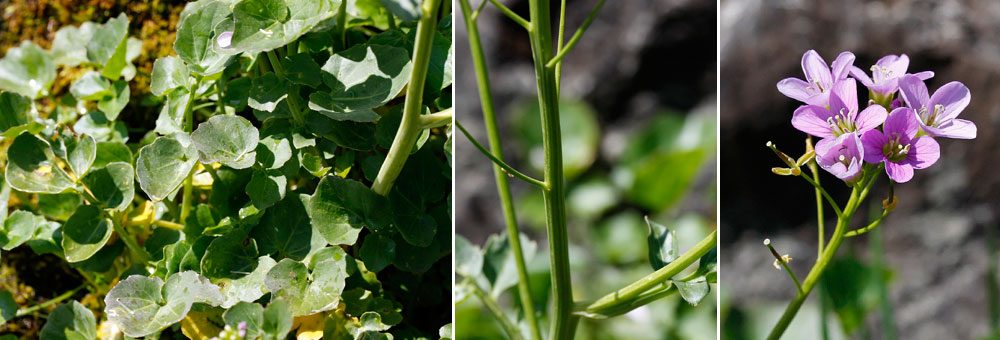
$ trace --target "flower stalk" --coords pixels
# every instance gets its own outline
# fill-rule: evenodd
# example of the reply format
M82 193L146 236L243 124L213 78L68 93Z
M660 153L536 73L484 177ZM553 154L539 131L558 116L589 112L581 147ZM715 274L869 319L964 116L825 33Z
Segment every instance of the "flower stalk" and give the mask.
M424 0L421 9L422 13L417 25L413 56L413 67L407 87L407 91L401 121L392 144L380 169L371 187L372 190L381 195L386 196L390 191L394 182L399 175L422 129L421 125L421 114L423 110L423 92L429 65L433 38L437 25L437 16L440 0Z

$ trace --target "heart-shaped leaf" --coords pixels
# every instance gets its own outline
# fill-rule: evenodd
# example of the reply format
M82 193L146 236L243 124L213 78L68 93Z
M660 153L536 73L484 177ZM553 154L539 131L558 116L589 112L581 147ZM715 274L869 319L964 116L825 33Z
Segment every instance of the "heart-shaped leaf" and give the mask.
M254 164L256 157L255 149L259 141L259 131L247 120L239 116L231 115L217 115L202 123L191 135L194 145L200 153L202 162L206 163L219 162L227 165L235 169L247 168Z
M337 11L340 2L329 0L244 0L233 6L233 29L230 49L251 54L272 50L285 45L297 39L302 35L311 30L322 21L332 17Z
M82 180L84 184L90 189L91 198L97 203L106 208L119 211L123 210L131 204L134 196L134 169L129 163L119 162L112 162L87 174Z
M678 246L674 231L658 223L652 221L646 216L646 221L649 228L649 232L647 240L650 264L654 270L658 270L663 267L672 262L678 257Z
M171 56L159 58L154 62L153 71L151 77L150 89L152 93L158 96L162 96L175 88L182 87L186 88L190 87L189 80L190 75L187 67L183 61L179 58Z
M391 225L391 218L385 213L388 203L386 198L377 194L359 182L334 176L327 176L322 179L309 203L309 210L313 225L331 245L345 244L350 245L356 242L361 229L366 227L374 232L378 232Z
M72 340L97 339L97 326L94 314L86 307L76 301L72 301L61 305L53 310L41 331L40 338L46 340Z
M114 323L129 337L142 337L158 331L183 319L190 310L194 303L221 304L222 298L219 287L212 284L205 278L191 271L187 271L171 275L165 284L159 277L148 277L133 275L119 282L105 297L105 313L110 321Z
M99 251L109 240L113 230L112 221L98 208L92 205L83 205L71 216L63 226L63 233L62 246L64 250L66 259L70 262L78 262L86 260Z
M192 72L205 76L221 72L232 57L216 53L213 49L213 42L220 33L214 30L218 24L232 13L224 1L210 0L201 0L188 4L182 12L177 28L176 38L174 42L174 49L182 60L187 63Z
M153 200L160 201L166 198L177 189L197 162L198 158L197 150L193 147L183 145L178 140L171 137L159 137L152 143L140 149L136 164L136 174L141 188Z
M39 193L58 193L73 187L73 181L59 166L50 146L46 141L34 135L23 133L17 136L8 149L8 163L6 169L6 179L11 187L24 192Z
M56 65L49 53L30 41L23 41L19 47L14 47L7 50L6 54L0 61L0 89L17 93L30 98L35 99L49 94L48 91L55 79L56 73Z
M257 242L261 254L269 254L276 258L290 258L296 260L303 260L312 250L316 239L322 244L318 247L326 246L325 242L320 235L316 235L315 229L311 226L304 202L310 196L292 193L272 207L266 210L258 225L253 228L250 234Z

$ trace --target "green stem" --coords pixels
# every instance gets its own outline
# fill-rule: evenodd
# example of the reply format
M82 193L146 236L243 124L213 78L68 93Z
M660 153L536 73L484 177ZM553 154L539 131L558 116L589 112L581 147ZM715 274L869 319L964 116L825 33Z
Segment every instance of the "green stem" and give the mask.
M566 22L565 17L567 4L567 0L561 0L560 9L560 13L559 24L556 48L557 51L562 49L564 45L564 40L565 26ZM561 74L562 64L560 60L555 66L555 70L556 84L557 94L561 94Z
M852 217L858 206L861 202L862 192L866 192L874 181L872 180L864 187L855 186L846 205L842 214L839 214L838 221L830 241L826 246L822 254L812 268L805 279L802 286L802 292L798 293L788 306L779 320L770 333L767 339L772 340L777 340L787 328L808 296L811 291L818 282L829 263L838 250L843 240ZM876 173L873 177L878 177Z
M377 176L372 185L372 190L383 196L388 194L406 161L420 132L420 118L423 108L422 100L424 87L430 59L431 45L437 24L437 10L441 0L425 0L422 6L422 15L417 25L413 57L413 67L407 90L403 111L403 116L395 137Z
M677 293L678 291L675 285L669 283L665 283L660 286L650 290L641 294L635 299L618 304L610 308L602 309L600 314L596 314L590 313L587 306L580 307L580 312L574 313L576 315L593 319L604 319L623 315L635 309L661 299Z
M818 181L815 181L805 174L801 174L800 177L804 179L816 188L820 193L827 201L831 207L838 216L842 215L842 211L838 206L836 202L825 190L819 183Z
M180 223L184 223L192 208L193 192L193 179L194 167L187 175L183 183L183 199L179 219L180 217ZM195 81L195 83L192 88L188 101L185 106L184 117L184 132L190 133L194 130L193 111L192 103L195 96L195 93L202 83L200 78Z
M895 340L896 336L893 321L893 309L888 294L888 285L885 278L885 270L884 253L882 245L882 236L881 229L876 229L871 233L870 244L870 248L872 255L872 259L879 295L879 303L881 311L882 335L882 339L891 340ZM871 215L877 214L878 208L878 203L873 202ZM884 219L886 212L884 209L878 220Z
M883 210L882 214L873 221L867 226L863 228L856 229L849 231L845 234L845 237L853 237L861 235L873 230L877 228L887 215L888 211Z
M427 129L439 127L444 126L452 122L453 114L453 108L449 108L438 112L422 115L420 117L420 123L421 129Z
M487 133L491 153L500 163L494 164L493 169L499 197L511 246L518 272L518 290L525 319L530 329L532 340L542 340L541 330L536 315L533 298L530 289L530 282L526 267L520 240L515 209L507 175L508 171L499 165L503 163L503 152L500 140L498 122L496 116L484 52L481 44L476 20L477 16L471 13L471 7L467 0L458 0L466 23L472 59L475 67L482 112ZM464 132L464 128L459 128Z
M595 7L591 11L588 16L571 38L568 43L559 50L558 54L547 63L545 67L554 67L576 44L582 36L585 31L589 28L589 26L596 17L597 14L603 6L606 0L599 0Z
M601 298L590 304L583 310L587 313L601 314L605 311L613 311L623 305L628 305L632 304L645 293L666 282L698 260L717 245L717 231L713 230L710 234L685 253L669 264L639 280Z
M497 166L503 171L510 176L518 178L528 183L539 187L544 190L548 189L548 186L543 182L522 173L507 164L501 159L483 146L462 126L460 122L456 121L456 125L459 129L475 147L485 155Z
M491 313L500 324L511 340L524 340L520 332L516 325L511 321L495 301L478 286L479 285L472 282L468 285L473 288L473 292L479 299L482 303Z
M572 290L565 202L565 184L563 169L562 149L558 94L554 68L545 65L552 57L552 38L549 0L529 0L531 26L529 33L536 79L540 111L544 153L544 181L549 189L543 191L550 260L551 280L554 295L550 337L559 340L572 340L575 335L572 318L574 304Z
M490 0L488 1L498 8L502 13L515 22L526 29L530 29L530 23L522 17L514 12L503 4L496 0Z
M150 256L138 243L134 237L122 226L121 221L124 214L122 213L116 213L111 216L113 228L118 235L120 239L124 242L132 257L133 263L140 264L144 264L149 260Z
M82 289L86 287L86 284L83 284L72 290L64 293L54 298L33 306L23 309L17 311L15 317L21 317L35 312L39 310L58 303L73 296L77 292Z
M775 249L770 243L770 239L765 239L764 243L768 248L772 254L778 264L779 262L786 272L793 281L797 289L797 293L802 293L802 287L800 282L788 264L785 260Z
M341 1L341 2L337 18L337 25L340 29L340 36L341 50L346 49L346 34L347 28L346 15L347 9L346 7L347 1ZM390 19L392 16L390 13Z

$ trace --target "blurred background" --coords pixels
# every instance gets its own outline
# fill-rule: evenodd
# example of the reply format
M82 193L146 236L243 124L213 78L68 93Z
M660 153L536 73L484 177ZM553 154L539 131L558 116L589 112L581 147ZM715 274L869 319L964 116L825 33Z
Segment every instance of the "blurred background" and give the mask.
M578 300L598 298L653 271L647 262L645 215L677 231L681 251L686 251L716 227L716 1L645 0L641 1L609 1L574 50L564 59L561 109L574 292ZM507 161L516 168L541 178L542 155L536 87L529 42L523 29L499 13L495 7L487 6L479 21ZM622 317L582 323L577 339L716 339L716 305L714 290L699 307L691 307L677 296L663 299ZM490 161L462 137L456 137L456 231L481 247L491 235L505 231ZM521 231L537 244L538 251L528 260L536 299L549 295L548 257L544 227L544 212L540 191L514 178L511 182ZM456 17L456 85L466 95L456 96L457 117L480 142L487 143L464 22ZM456 339L503 339L502 331L474 297L456 304ZM567 40L595 4L597 0L568 0ZM517 12L527 17L528 0L502 1ZM502 296L501 304L512 306L514 289ZM553 16L558 15L558 1L553 1Z
M798 103L780 94L774 84L786 77L803 77L799 59L806 50L815 49L830 63L844 49L857 55L856 66L866 70L883 55L905 53L911 58L910 72L933 70L937 75L926 83L932 91L950 81L961 81L971 89L972 101L960 116L978 124L978 137L974 140L938 139L943 156L932 168L918 171L912 181L894 187L900 203L874 234L846 240L825 276L826 292L814 291L786 333L784 339L819 339L823 319L833 339L998 339L997 250L997 210L1000 199L1000 175L994 162L1000 157L1000 137L995 133L1000 117L1000 62L1000 1L872 1L850 0L808 1L722 0L720 9L721 87L721 243L722 249L721 302L724 339L763 339L796 291L787 275L772 268L773 258L761 242L769 237L779 252L791 254L793 271L802 279L816 259L817 240L815 203L811 185L800 179L772 175L770 168L782 164L764 144L772 140L787 154L802 155L804 134L791 127L790 118ZM875 205L862 208L857 215L867 218L871 209L878 214L879 202L888 195L884 175L870 196ZM842 205L849 189L824 171L824 185ZM835 221L827 218L828 234ZM820 297L825 297L825 309L820 309Z

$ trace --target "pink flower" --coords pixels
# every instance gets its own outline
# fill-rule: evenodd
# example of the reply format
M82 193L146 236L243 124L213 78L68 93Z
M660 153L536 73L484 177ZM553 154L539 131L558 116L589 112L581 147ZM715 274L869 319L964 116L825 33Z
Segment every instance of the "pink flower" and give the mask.
M886 119L882 131L875 129L867 131L861 138L864 148L864 160L869 163L876 164L885 162L885 171L891 179L899 184L909 181L913 176L914 169L924 169L934 164L940 156L940 148L938 144L932 137L926 136L917 137L920 127L913 109L905 107L893 110Z
M841 53L833 63L832 68L813 50L809 50L803 55L801 63L806 79L787 78L777 83L778 91L787 96L805 103L818 106L827 106L829 101L830 93L836 82L847 78L849 70L853 65L855 58L854 54L846 51Z

